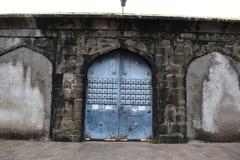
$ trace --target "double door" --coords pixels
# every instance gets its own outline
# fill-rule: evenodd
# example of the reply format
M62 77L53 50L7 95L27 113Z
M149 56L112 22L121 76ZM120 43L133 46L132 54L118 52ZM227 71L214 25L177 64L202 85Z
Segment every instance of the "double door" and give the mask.
M87 77L88 81L86 94L85 119L85 139L98 139L102 140L106 139L125 140L146 140L150 138L152 134L152 96L151 71L148 65L143 59L133 54L126 52L117 51L96 60L89 68Z

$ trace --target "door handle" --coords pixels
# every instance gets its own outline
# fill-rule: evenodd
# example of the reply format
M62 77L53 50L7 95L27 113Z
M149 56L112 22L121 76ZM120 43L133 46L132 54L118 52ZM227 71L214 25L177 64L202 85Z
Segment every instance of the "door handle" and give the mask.
M122 107L121 105L120 110L122 113L126 113L127 111L127 110L123 105Z

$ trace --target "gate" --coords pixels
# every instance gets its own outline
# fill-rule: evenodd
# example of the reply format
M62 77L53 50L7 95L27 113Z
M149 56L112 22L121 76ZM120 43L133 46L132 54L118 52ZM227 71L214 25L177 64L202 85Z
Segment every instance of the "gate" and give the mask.
M102 140L106 139L125 140L148 140L152 135L152 90L151 79L152 77L150 68L143 59L133 54L126 52L118 51L105 56L95 61L89 68L87 76L88 82L86 94L85 130L85 137L87 140L92 139L98 139Z

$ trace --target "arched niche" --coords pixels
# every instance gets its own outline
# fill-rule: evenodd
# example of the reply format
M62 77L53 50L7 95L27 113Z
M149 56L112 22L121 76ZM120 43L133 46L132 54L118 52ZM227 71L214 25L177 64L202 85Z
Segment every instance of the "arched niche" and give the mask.
M187 135L188 139L192 140L196 139L200 140L213 141L232 141L240 137L240 94L239 83L240 67L240 63L236 61L230 57L218 52L213 52L203 56L193 61L190 65L187 71L186 83L187 93Z
M0 136L2 137L22 139L36 139L47 140L49 136L50 124L51 102L52 97L51 93L52 89L52 64L47 58L40 54L32 50L25 47L21 47L11 51L5 54L0 57L0 84L1 82L0 91Z

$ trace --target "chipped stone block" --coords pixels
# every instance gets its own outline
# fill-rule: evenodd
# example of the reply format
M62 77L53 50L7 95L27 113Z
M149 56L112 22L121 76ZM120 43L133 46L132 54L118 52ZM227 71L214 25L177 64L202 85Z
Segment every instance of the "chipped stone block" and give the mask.
M182 143L184 142L184 138L183 134L179 133L175 133L177 134L163 135L160 134L158 137L158 141L161 143Z

